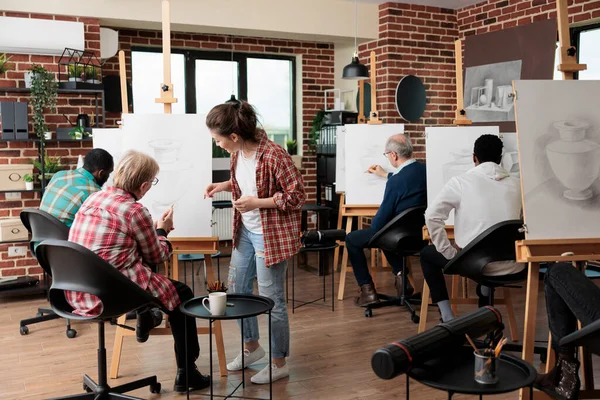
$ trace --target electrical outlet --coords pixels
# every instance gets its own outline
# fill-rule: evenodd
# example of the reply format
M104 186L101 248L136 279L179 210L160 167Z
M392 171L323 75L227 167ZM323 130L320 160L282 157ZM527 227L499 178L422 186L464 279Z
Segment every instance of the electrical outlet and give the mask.
M14 257L21 256L25 256L27 251L27 247L21 246L13 246L8 248L8 257Z
M21 198L21 193L17 192L9 192L5 193L5 199L8 200L20 200Z

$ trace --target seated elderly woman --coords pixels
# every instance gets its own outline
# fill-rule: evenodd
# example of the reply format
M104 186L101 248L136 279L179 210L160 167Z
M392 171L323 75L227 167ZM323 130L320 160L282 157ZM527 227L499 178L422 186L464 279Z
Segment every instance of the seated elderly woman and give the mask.
M195 364L200 352L195 319L185 316L179 309L179 304L193 297L191 289L183 283L169 279L162 275L152 272L149 266L167 260L172 250L166 235L173 229L173 219L172 210L167 211L159 220L153 221L149 212L139 201L158 181L156 177L159 167L156 161L144 153L129 150L122 157L115 170L114 179L114 186L92 194L84 203L76 215L70 231L69 240L84 246L93 251L120 271L130 279L159 300L169 312L169 320L175 344L175 352L177 367L174 390L178 392L186 392L185 377L189 371L189 390L198 390L210 386L210 377L199 372ZM67 299L79 315L98 315L102 309L102 304L98 298L90 294L78 292L67 292ZM136 334L138 342L145 342L148 338L150 330L162 322L162 315L158 310L138 313ZM189 365L186 365L186 317L187 319L187 344Z

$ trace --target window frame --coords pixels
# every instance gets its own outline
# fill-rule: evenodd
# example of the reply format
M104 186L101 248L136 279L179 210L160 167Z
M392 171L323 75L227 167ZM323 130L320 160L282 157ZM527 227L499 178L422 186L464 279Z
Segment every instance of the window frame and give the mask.
M291 128L292 140L297 140L297 117L296 84L297 80L296 57L291 55L285 55L258 53L234 52L233 53L233 61L238 63L238 93L241 100L247 101L248 87L247 64L248 58L279 60L291 61L291 114L292 112ZM173 48L170 53L177 54L183 54L185 61L184 75L185 89L185 114L193 114L197 112L195 79L196 71L196 60L232 61L232 56L231 51L219 51ZM143 52L162 53L162 47L142 46L131 46L131 52ZM131 58L131 74L133 81L133 58Z

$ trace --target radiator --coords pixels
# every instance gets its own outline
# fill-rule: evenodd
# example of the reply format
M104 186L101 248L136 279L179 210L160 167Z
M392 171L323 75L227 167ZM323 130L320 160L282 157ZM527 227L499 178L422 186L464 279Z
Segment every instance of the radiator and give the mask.
M232 240L232 224L233 208L227 208L225 209L213 209L212 216L212 236L218 236L220 241L227 240ZM231 192L221 192L214 195L213 200L218 201L231 200Z

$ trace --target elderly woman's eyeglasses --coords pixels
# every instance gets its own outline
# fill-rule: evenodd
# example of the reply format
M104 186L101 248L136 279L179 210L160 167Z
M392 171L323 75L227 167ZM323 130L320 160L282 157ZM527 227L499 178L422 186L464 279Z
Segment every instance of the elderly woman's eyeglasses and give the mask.
M157 185L159 181L159 180L156 176L151 182L153 186Z

